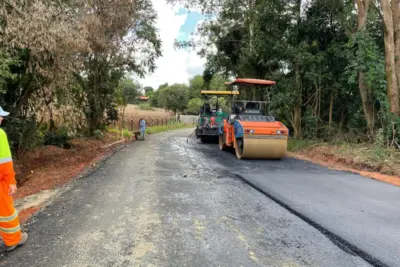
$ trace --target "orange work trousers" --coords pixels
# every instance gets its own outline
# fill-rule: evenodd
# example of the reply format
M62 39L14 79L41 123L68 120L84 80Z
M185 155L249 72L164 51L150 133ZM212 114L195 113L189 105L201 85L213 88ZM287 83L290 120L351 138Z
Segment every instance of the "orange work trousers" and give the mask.
M0 234L6 246L11 246L15 245L19 243L21 239L21 233L19 220L18 213L14 206L12 196L9 195L9 184L15 182L13 166L13 162L8 162L0 164Z

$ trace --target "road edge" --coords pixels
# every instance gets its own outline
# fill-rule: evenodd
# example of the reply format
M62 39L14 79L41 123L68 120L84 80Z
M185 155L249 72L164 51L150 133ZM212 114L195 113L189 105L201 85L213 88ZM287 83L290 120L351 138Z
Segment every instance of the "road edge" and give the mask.
M242 180L244 182L262 194L269 198L277 204L304 221L316 229L329 239L334 244L340 249L350 254L357 256L361 258L370 264L375 267L391 267L377 259L368 253L360 249L356 246L347 241L316 222L307 216L299 212L292 208L287 204L275 197L270 194L254 183L247 179L243 176L239 174L235 173L235 177Z
M28 207L23 209L19 210L20 220L20 224L22 228L26 228L32 223L34 222L34 218L55 200L63 194L67 192L76 182L89 176L96 172L99 168L103 166L107 161L117 153L123 149L131 145L137 141L136 139L132 139L127 142L125 140L121 140L111 144L116 146L103 155L98 161L91 165L86 166L84 170L78 174L74 176L66 183L62 185L57 186L49 190L55 192L50 197L41 202L36 205L31 205L27 204ZM170 132L179 131L190 128L188 127L182 127L184 128L171 129L151 134L148 136L155 136ZM25 198L19 199L15 201L16 206L17 210L20 205L19 203L24 203L24 199L29 197L33 197L42 193L40 192L33 195L26 196Z
M78 181L85 178L90 176L103 166L107 161L117 153L127 147L133 144L136 140L132 140L132 141L118 145L113 148L108 152L103 155L99 161L92 165L87 166L83 171L73 177L66 183L60 186L57 186L51 189L51 191L57 191L52 196L48 198L43 202L38 205L31 206L25 209L21 209L18 213L24 215L21 221L20 217L20 224L22 228L27 228L30 224L34 222L34 218L38 215L48 206L55 200L63 194L68 192L71 187Z
M309 162L319 166L325 167L333 170L345 172L359 175L365 178L371 179L387 184L394 186L400 187L400 181L398 176L390 175L382 173L370 171L365 171L353 168L344 164L345 165L334 165L320 161L304 155L301 155L295 152L290 152L288 151L286 156L295 159Z

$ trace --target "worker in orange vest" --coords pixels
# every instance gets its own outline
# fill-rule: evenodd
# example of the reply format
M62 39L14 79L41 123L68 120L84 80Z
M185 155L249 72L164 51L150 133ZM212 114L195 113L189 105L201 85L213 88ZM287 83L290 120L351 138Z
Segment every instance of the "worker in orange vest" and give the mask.
M211 116L210 121L210 125L212 126L213 124L214 126L216 121L214 116Z
M15 172L13 166L13 162L7 136L3 129L0 128L0 234L4 242L5 250L10 251L16 248L16 247L25 243L28 237L27 233L22 233L20 227L18 213L13 204L13 200L12 196L16 193L17 189L15 177ZM0 106L0 126L4 118L9 115L9 112L4 111Z

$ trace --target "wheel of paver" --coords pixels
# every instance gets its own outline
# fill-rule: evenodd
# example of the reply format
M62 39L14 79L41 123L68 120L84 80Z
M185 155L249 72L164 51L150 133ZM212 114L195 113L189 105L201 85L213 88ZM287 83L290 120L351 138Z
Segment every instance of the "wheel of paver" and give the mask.
M220 150L224 150L223 151L227 150L227 147L224 142L225 138L225 134L221 135L219 135L219 146Z
M241 159L243 154L244 143L242 138L240 138L236 140L236 142L235 153L238 159Z

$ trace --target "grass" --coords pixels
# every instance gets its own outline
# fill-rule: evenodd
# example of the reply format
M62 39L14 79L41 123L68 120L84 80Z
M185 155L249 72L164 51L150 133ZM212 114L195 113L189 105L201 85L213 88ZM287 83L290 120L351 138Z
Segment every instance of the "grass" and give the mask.
M195 126L191 125L180 123L171 123L173 124L163 125L153 126L146 129L146 133L149 134L153 134L166 131L178 129L189 128L194 127Z
M133 137L133 132L126 128L125 128L123 129L122 130L122 135L123 137L128 139L132 137ZM106 131L113 134L118 135L122 136L121 135L121 130L113 127L111 127L106 130Z
M375 144L354 144L342 142L340 143L330 143L306 140L298 140L290 139L288 143L288 150L297 154L306 156L312 159L330 159L334 161L354 167L361 170L377 171L384 174L393 175L399 175L400 171L400 150L396 149L391 149L374 145Z
M305 148L309 148L318 144L316 141L308 140L298 140L290 138L289 137L288 144L288 151L294 152L297 151L301 150Z
M396 164L400 166L400 151L398 150L381 147L373 146L375 145L361 144L343 144L334 146L334 153L342 157L347 157L351 158L356 161L365 162L370 165L385 164Z
M151 104L145 103L141 103L138 105L138 109L143 110L152 111L156 110L151 106L149 105Z

